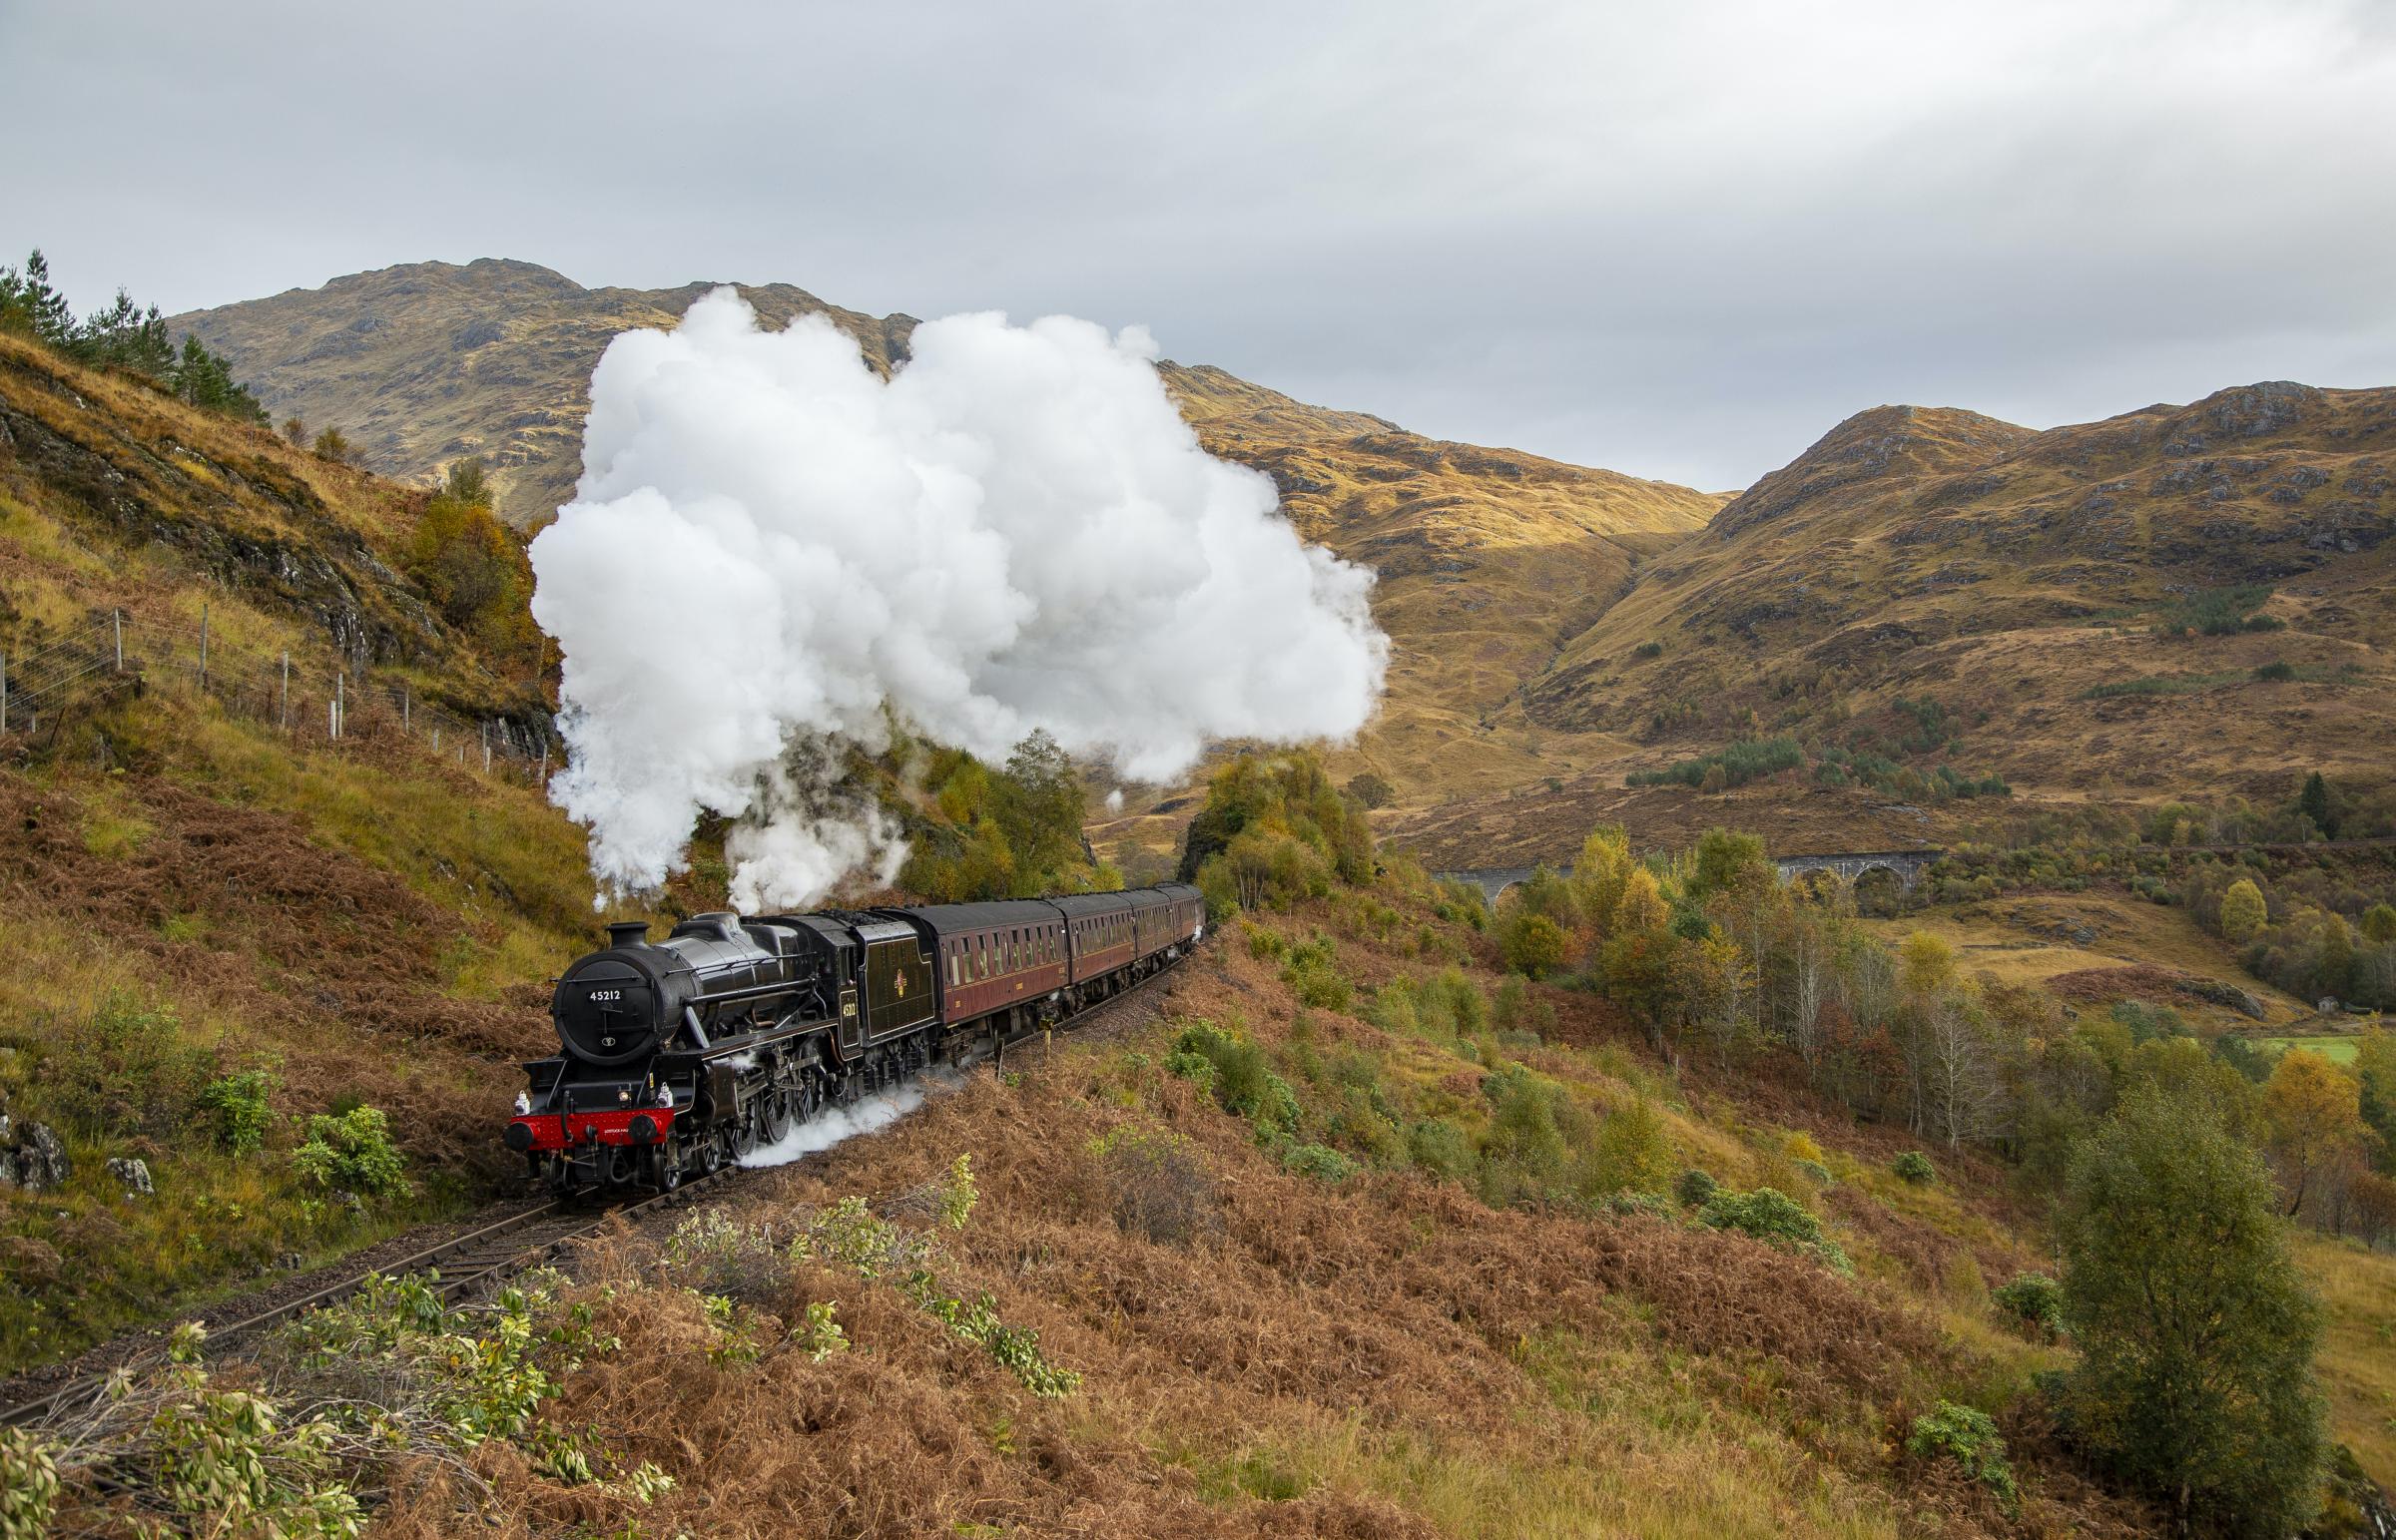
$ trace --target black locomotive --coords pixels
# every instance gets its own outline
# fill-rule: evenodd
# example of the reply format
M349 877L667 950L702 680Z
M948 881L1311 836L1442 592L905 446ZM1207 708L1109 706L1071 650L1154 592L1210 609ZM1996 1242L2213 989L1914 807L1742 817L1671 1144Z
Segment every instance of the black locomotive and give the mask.
M579 959L557 980L551 1012L563 1052L525 1065L529 1080L504 1141L559 1193L638 1184L671 1190L687 1175L717 1170L831 1105L845 1104L985 1045L995 1049L1120 992L1184 955L1201 935L1205 905L1196 887L1173 882L1150 888L1039 899L784 915L699 914L652 944L646 921L611 924L609 947Z

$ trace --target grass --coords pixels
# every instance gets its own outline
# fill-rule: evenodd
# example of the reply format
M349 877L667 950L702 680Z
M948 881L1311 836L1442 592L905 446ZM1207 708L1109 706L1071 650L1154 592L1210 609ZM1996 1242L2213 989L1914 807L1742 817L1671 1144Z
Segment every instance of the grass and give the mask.
M2093 701L2128 697L2160 697L2192 694L2220 686L2244 681L2251 677L2244 671L2226 671L2208 674L2163 676L2143 676L2127 680L2095 685L2081 692L2080 699Z
M2300 1036L2259 1037L2252 1040L2256 1046L2277 1052L2304 1051L2318 1054L2337 1064L2353 1064L2359 1055L2359 1041L2352 1036L2317 1035Z
M2318 1366L2329 1399L2332 1435L2352 1447L2366 1472L2383 1485L2396 1487L2396 1256L2371 1251L2356 1243L2302 1233L2296 1244L2297 1260L2320 1296L2326 1312L2326 1332Z
M65 1188L36 1197L12 1189L0 1195L0 1232L10 1260L0 1286L0 1372L11 1372L70 1351L267 1268L279 1256L295 1252L310 1265L459 1206L463 1183L427 1171L413 1200L353 1212L301 1188L285 1163L283 1134L263 1153L242 1157L219 1152L196 1108L162 1128L114 1132L86 1127L53 1109L63 1104L52 1068L85 1025L119 1002L181 1003L171 1039L185 1052L213 1057L218 1068L283 1061L295 1050L327 1045L280 1042L273 1028L197 995L162 987L152 960L111 945L75 919L31 903L11 909L11 966L0 979L0 1085L18 1119L50 1121L66 1144L73 1171ZM105 1168L108 1158L139 1154L153 1172L154 1195L130 1198Z

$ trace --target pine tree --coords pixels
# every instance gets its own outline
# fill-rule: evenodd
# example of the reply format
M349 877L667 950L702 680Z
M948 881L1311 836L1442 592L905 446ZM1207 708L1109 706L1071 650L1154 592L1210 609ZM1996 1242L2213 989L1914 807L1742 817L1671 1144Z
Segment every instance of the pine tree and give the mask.
M2336 820L2331 809L2329 792L2322 774L2317 770L2308 774L2297 799L2297 808L2326 836L2334 836Z
M2320 1311L2296 1273L2263 1164L2204 1101L2175 1100L2150 1087L2136 1087L2075 1154L2060 1224L2065 1313L2084 1354L2068 1390L2075 1423L2090 1448L2171 1507L2182 1529L2221 1535L2289 1536L2314 1516L2324 1453L2323 1406L2313 1375Z
M75 330L75 321L68 299L50 284L47 259L38 248L28 257L22 279L23 302L30 319L30 330L36 338L51 345L64 348L71 344Z

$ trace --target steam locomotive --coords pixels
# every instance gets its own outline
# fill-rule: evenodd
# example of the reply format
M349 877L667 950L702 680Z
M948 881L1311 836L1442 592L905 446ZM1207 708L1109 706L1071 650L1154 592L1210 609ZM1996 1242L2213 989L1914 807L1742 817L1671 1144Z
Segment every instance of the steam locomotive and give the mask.
M726 911L693 916L653 943L644 920L609 925L610 945L571 964L556 983L551 1012L562 1052L524 1065L529 1079L503 1141L561 1196L593 1189L643 1186L667 1190L782 1138L822 1110L892 1087L938 1061L952 1063L1057 1023L1141 981L1185 955L1203 933L1204 901L1194 886L1170 883L1148 888L1038 899L743 917Z

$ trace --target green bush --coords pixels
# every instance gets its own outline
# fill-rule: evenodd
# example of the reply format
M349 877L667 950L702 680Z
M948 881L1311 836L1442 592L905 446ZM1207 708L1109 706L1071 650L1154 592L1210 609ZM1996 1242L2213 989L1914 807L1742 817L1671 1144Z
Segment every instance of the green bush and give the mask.
M318 1186L359 1196L381 1198L403 1196L411 1190L404 1176L404 1158L390 1140L386 1116L378 1109L362 1105L336 1117L321 1115L309 1117L307 1141L292 1153L293 1166L300 1176Z
M1521 1034L1542 1040L1553 1033L1556 1019L1553 1005L1533 993L1526 978L1511 974L1500 984L1494 1000L1491 1017L1493 1025L1501 1033Z
M1936 1169L1925 1154L1918 1152L1905 1152L1894 1159L1891 1169L1894 1175L1911 1185L1927 1185L1936 1181Z
M1214 1091L1217 1077L1213 1062L1201 1053L1178 1049L1168 1055L1164 1066L1168 1073L1193 1082L1203 1091L1211 1095Z
M1359 1164L1344 1154L1321 1144L1305 1144L1292 1146L1283 1157L1284 1168L1293 1174L1332 1184L1340 1183L1356 1173Z
M271 1093L280 1082L270 1071L250 1070L224 1076L210 1083L200 1096L201 1103L215 1115L218 1143L233 1154L253 1154L263 1149L272 1124Z
M1767 1186L1747 1193L1718 1189L1699 1212L1698 1221L1713 1229L1737 1232L1781 1249L1814 1258L1842 1275L1852 1275L1852 1264L1840 1247L1823 1239L1817 1219L1798 1202Z
M1180 1063L1185 1055L1196 1055L1209 1062L1214 1073L1212 1089L1219 1104L1226 1110L1250 1118L1263 1138L1285 1137L1295 1132L1301 1113L1292 1087L1271 1069L1261 1048L1252 1041L1229 1035L1203 1021L1184 1029L1167 1067Z
M1700 1208L1709 1202L1719 1189L1716 1180L1704 1170L1690 1169L1682 1172L1675 1185L1675 1198L1685 1208Z
M1605 1118L1599 1125L1589 1151L1582 1190L1585 1197L1600 1197L1622 1193L1661 1193L1671 1181L1673 1151L1655 1109L1645 1098L1637 1098Z
M1465 1180L1474 1176L1478 1163L1477 1156L1464 1130L1445 1118L1435 1118L1413 1123L1407 1131L1408 1159L1418 1168L1444 1180Z
M91 1138L142 1134L170 1141L185 1133L217 1064L212 1051L185 1042L175 1013L126 991L108 993L85 1022L65 1023L44 1046L42 1089L61 1119Z
M1349 1005L1352 993L1350 984L1338 971L1334 949L1329 939L1318 934L1312 940L1290 947L1282 974L1283 981L1292 989L1301 1004L1313 1008L1345 1011Z
M1967 1475L1990 1490L2010 1514L2019 1503L2015 1476L1993 1419L1981 1410L1941 1400L1934 1413L1916 1418L1906 1445L1909 1451L1921 1458L1951 1457Z
M1533 979L1543 978L1564 966L1569 949L1569 935L1554 919L1540 913L1516 912L1501 928L1500 949L1507 968Z
M27 1428L0 1429L0 1540L39 1540L50 1533L50 1522L60 1487L54 1448Z
M1992 1300L2003 1310L2021 1323L2050 1336L2060 1331L2064 1325L2062 1288L2058 1282L2044 1274L2028 1273L2019 1276L1993 1291Z

